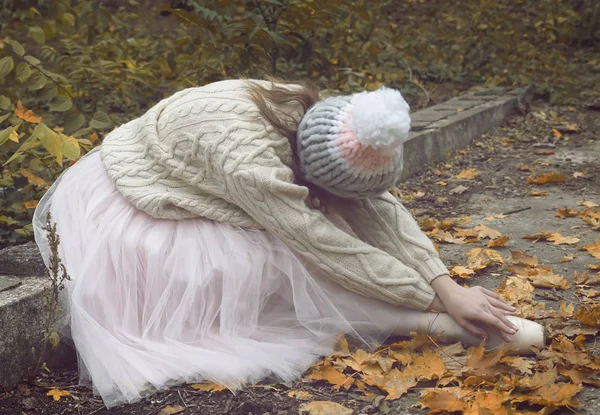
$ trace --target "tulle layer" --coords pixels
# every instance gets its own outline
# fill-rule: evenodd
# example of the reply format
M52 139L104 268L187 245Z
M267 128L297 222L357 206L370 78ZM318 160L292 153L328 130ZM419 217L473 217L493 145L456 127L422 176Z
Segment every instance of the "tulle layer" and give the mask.
M34 227L38 244L45 258L48 251L42 228L47 213L51 212L61 238L60 255L72 279L65 290L64 303L72 338L78 352L81 381L92 385L108 407L138 400L146 394L179 382L211 381L235 389L247 382L256 382L271 374L285 380L292 380L301 375L317 357L331 353L338 333L344 332L370 345L383 340L396 326L403 309L357 295L330 281L299 258L276 237L263 231L238 228L199 218L177 221L153 219L124 200L105 172L98 152L93 152L70 168L49 191L36 210Z

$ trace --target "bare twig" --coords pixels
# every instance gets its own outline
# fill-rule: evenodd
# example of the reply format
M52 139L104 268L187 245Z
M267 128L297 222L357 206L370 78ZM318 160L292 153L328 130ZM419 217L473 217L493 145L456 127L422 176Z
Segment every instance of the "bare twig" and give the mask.
M508 215L517 213L531 209L531 207L525 207L523 208L516 209L503 213L501 214L503 215Z

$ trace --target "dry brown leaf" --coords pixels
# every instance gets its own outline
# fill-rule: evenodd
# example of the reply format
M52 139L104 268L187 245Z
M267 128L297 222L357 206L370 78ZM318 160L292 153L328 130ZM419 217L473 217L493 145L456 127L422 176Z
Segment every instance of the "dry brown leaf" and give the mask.
M549 236L552 234L548 232L540 232L540 233L532 235L526 235L522 237L525 239L530 239L534 240L534 243L540 240L544 240Z
M207 392L219 392L228 389L224 386L213 383L203 383L201 384L192 384L191 386L193 389L202 391Z
M484 218L484 220L488 221L492 221L498 219L503 219L507 217L507 215L502 214L498 214L496 215L495 215Z
M353 410L337 403L328 401L315 401L308 403L306 403L300 406L299 411L300 415L351 415L355 412Z
M495 239L500 237L503 235L498 231L493 229L486 226L482 224L480 224L473 228L478 232L478 239L485 239L483 238Z
M555 216L564 219L564 218L577 217L580 213L576 210L565 208L562 209L559 209L555 214Z
M594 210L590 209L586 209L582 212L578 215L578 216L588 224L592 226L594 230L600 230L600 209Z
M503 281L497 291L510 303L514 305L523 302L528 302L532 300L534 288L530 282L525 279L517 277L510 277Z
M42 121L42 117L37 116L32 112L34 111L24 108L20 100L19 100L16 107L14 111L18 118L23 119L23 120L31 123L38 124Z
M456 266L451 269L451 275L454 275L465 279L470 277L470 276L475 274L474 270L468 267L462 266Z
M434 182L438 185L443 186L447 186L447 183L443 181L437 181L439 182Z
M465 415L479 415L483 414L504 415L512 415L513 413L509 405L505 407L505 403L510 402L510 397L511 391L504 391L497 389L491 390L493 391L479 390L475 391L474 399L468 409L462 413Z
M519 264L524 265L530 267L536 267L539 265L537 256L529 256L525 251L511 251L511 257L510 264Z
M467 408L467 404L464 400L465 395L466 395L470 392L459 388L433 388L431 389L426 389L421 393L420 403L423 408L429 408L429 414L445 413L448 412L462 411Z
M527 180L528 183L535 184L559 183L566 181L566 177L563 173L557 172L551 172L547 173L544 173L536 177L530 176Z
M556 407L567 406L572 408L576 408L580 406L578 402L574 398L577 393L581 390L581 386L564 383L557 383L555 384L546 384L529 394L521 396L519 395L513 395L512 398L513 402L527 402L531 404Z
M559 369L559 373L564 376L569 378L573 383L577 385L588 384L596 387L600 387L600 381L591 377L597 375L597 371L592 370L588 370L580 368L569 368L571 369L564 368Z
M394 400L398 399L407 392L409 388L415 386L418 382L412 375L411 371L405 369L402 373L398 369L394 368L384 376L363 375L363 380L366 384L377 387L388 394L385 400Z
M446 370L444 362L440 355L434 352L433 349L426 349L422 355L414 357L411 362L405 370L411 374L416 380L431 380L436 378L439 379L443 376Z
M350 388L354 380L352 377L348 377L339 371L332 367L329 362L325 361L314 369L312 373L307 376L308 379L317 380L322 380L334 385L334 389L338 389L343 386L346 390Z
M589 253L596 258L600 259L600 239L596 241L597 242L587 244L583 246L583 250L584 249Z
M583 306L578 309L574 315L576 319L590 326L596 327L600 327L600 304L594 304L589 306Z
M547 237L547 240L554 243L554 245L562 245L560 244L572 245L577 243L581 240L579 238L570 236L563 236L562 234L558 233L553 233Z
M533 376L523 377L516 378L515 382L515 386L531 390L534 390L540 388L545 385L552 384L554 383L557 377L556 369L551 369L540 372L536 372Z
M465 244L466 242L464 238L458 238L454 236L448 231L444 231L438 228L434 228L433 230L426 233L429 237L439 242L451 243L456 244Z
M385 373L390 370L394 362L393 358L387 358L383 357L378 354L373 354L366 352L359 348L350 358L344 359L344 362L350 367L356 371L371 375L380 375Z
M473 229L460 229L455 232L455 237L460 238L475 238L477 237L479 233L477 230Z
M553 134L556 139L558 139L562 138L562 133L558 130L554 128L553 127L552 132Z
M510 238L507 236L503 236L489 241L488 243L488 247L503 247L507 245Z
M569 262L574 260L574 257L572 256L563 256L560 261L562 263Z
M169 405L167 405L160 410L159 415L171 415L178 414L184 411L185 407L178 405L173 406Z
M574 277L574 283L580 285L578 284L583 284L587 282L589 278L589 274L587 273L583 273L575 272Z
M467 260L467 265L474 270L478 270L486 268L489 265L496 263L505 263L502 257L497 251L489 249L476 248L466 252Z
M348 342L344 334L345 333L340 333L338 336L336 343L335 350L345 355L349 355L350 353L349 349Z
M530 196L535 197L543 197L548 196L548 192L546 191L531 191L529 194Z
M590 208L596 207L600 206L596 203L591 201L579 201L577 204L580 206L582 206Z
M287 396L294 399L301 400L309 400L313 398L312 394L306 391L296 390L292 390L288 392Z
M559 275L553 273L549 267L545 267L537 269L538 273L535 275L531 275L528 277L534 287L543 288L555 288L565 290L569 289L570 285L566 279Z
M39 202L36 200L29 200L31 201L27 201L23 202L25 208L28 209L35 209L37 206Z
M36 186L44 187L45 188L49 187L49 185L47 181L40 177L29 171L24 169L21 169L17 171L20 174L24 177L27 178L28 182Z
M462 171L459 174L455 177L459 179L472 180L480 174L478 170L474 168L470 168Z
M509 356L501 358L500 362L512 368L517 370L520 374L527 375L532 375L532 368L536 365L534 360L523 357Z
M495 368L499 363L504 353L501 351L486 354L483 342L480 346L470 349L470 354L462 371L464 373L479 376L485 375L490 373L494 373Z
M556 315L559 317L569 318L573 316L574 310L574 305L572 304L567 304L564 300L560 300L559 305L559 310Z

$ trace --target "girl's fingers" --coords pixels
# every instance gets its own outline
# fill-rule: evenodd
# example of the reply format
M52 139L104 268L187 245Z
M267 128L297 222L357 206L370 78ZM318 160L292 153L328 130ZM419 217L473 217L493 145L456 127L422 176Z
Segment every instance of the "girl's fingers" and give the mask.
M501 300L490 299L489 301L491 305L498 309L512 313L512 312L516 311L516 308L507 303L500 301Z
M510 335L515 334L516 330L512 328L512 323L510 323L506 317L501 315L501 313L497 316L490 310L488 310L488 313L481 314L479 318L482 322L488 325L496 328L502 332Z

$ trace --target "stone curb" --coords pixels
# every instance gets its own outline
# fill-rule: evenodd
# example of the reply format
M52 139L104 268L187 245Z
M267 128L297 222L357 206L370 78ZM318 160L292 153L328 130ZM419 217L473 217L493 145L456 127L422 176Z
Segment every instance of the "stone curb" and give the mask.
M421 171L428 165L442 161L451 153L464 147L490 129L501 124L517 106L530 101L532 97L532 88L494 88L487 90L467 94L412 114L413 126L409 141L405 145L403 179ZM31 348L38 346L42 335L44 314L43 303L43 291L47 283L43 276L44 266L40 255L34 242L19 246L10 247L0 251L0 388L10 388L22 380L33 362ZM50 361L58 362L73 361L74 351L67 346L61 348L49 356Z
M516 107L530 101L533 96L533 87L523 88L495 88L471 93L451 99L445 102L411 114L412 122L412 131L409 139L404 146L404 169L400 179L404 179L424 170L425 166L440 162L447 158L450 154L465 147L473 140L506 120Z

